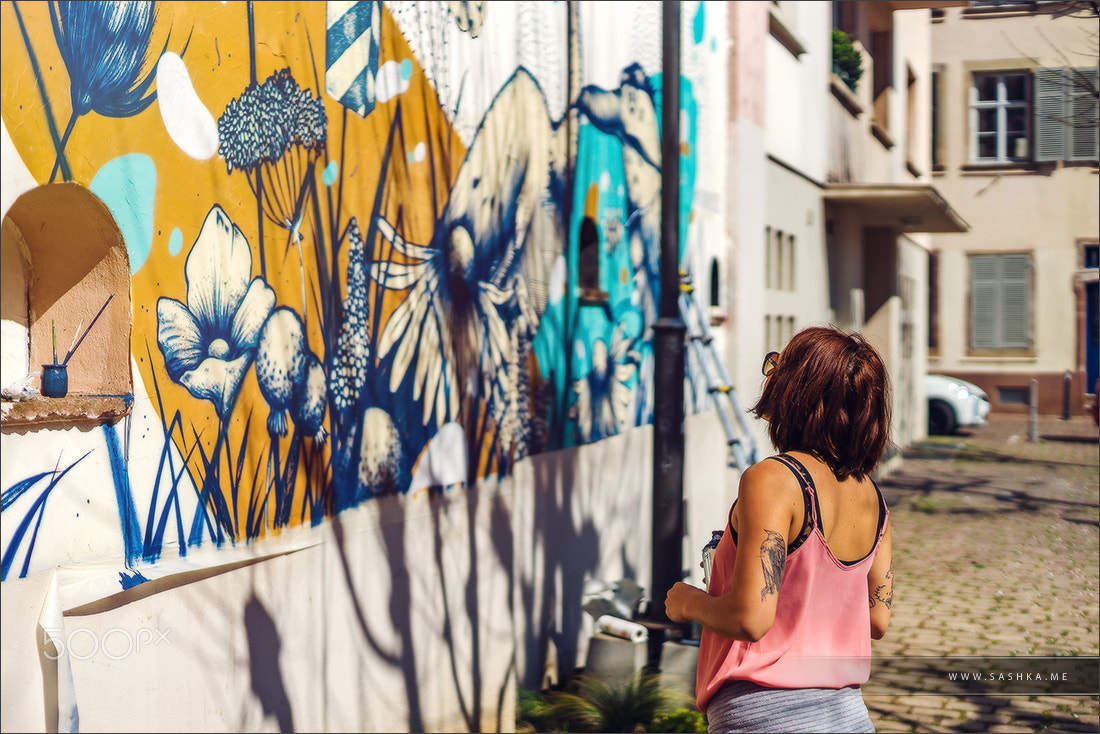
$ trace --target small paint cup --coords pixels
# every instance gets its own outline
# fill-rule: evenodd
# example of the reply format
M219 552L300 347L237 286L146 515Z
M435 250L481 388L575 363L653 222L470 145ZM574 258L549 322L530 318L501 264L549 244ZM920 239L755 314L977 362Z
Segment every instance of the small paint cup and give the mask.
M57 398L64 397L67 393L68 386L67 369L65 365L51 364L47 365L43 365L41 380L42 387L41 394L46 397Z

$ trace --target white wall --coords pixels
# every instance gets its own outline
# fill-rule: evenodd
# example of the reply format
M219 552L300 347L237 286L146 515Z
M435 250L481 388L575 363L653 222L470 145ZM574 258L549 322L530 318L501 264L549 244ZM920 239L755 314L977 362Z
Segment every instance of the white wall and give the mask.
M593 620L581 609L584 581L631 578L647 587L651 560L650 531L652 432L648 426L578 449L542 454L520 462L512 478L465 493L384 499L341 514L317 528L304 530L296 551L258 547L223 565L205 568L196 557L193 569L88 603L76 580L94 572L63 568L56 578L63 593L51 595L52 570L5 582L2 607L4 652L2 712L5 730L43 731L69 699L52 692L44 630L67 646L80 728L91 731L203 730L208 731L407 731L509 730L514 724L515 686L538 687L548 641L553 640L563 674L584 663ZM684 563L698 583L698 552L712 528L721 527L733 497L736 474L725 465L724 439L712 413L689 419L686 429L685 496L689 511ZM647 596L663 606L664 590L647 589ZM120 566L106 562L95 572L114 575Z
M323 537L316 545L237 566L223 566L164 579L66 612L58 635L68 648L80 728L89 731L266 731L321 730L330 731L489 730L510 725L513 708L511 585L507 536L511 497L503 488L431 502L384 501L340 516L313 531ZM4 728L41 732L52 703L44 694L37 654L39 609L50 611L43 592L51 571L4 583L5 672L22 671L24 696L4 695ZM5 691L15 690L13 681L5 680Z

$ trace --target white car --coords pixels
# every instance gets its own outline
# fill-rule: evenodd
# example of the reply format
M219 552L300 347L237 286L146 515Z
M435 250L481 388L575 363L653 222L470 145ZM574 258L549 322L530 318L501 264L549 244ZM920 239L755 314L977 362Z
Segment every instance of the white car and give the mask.
M959 427L972 427L984 425L987 421L991 406L986 393L979 387L967 381L952 377L934 374L926 374L924 383L928 402L928 433L949 435L954 433Z

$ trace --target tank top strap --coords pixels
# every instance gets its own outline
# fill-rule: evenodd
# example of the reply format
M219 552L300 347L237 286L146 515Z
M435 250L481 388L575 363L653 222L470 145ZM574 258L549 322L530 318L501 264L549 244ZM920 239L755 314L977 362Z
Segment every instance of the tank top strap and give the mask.
M884 496L876 481L872 478L870 478L878 498L879 504L879 515L875 548L875 552L880 542L885 532L886 522L889 516L889 509Z
M791 471L802 486L802 492L806 500L806 511L809 515L809 523L814 527L821 528L821 514L817 509L817 488L814 484L814 478L810 475L810 471L805 468L802 462L786 453L779 453L771 458L780 462Z
M808 538L813 528L820 528L819 512L814 482L806 467L794 457L786 454L778 454L771 457L788 467L798 480L801 487L804 501L804 517L801 530L797 538L788 549L788 552L792 552Z

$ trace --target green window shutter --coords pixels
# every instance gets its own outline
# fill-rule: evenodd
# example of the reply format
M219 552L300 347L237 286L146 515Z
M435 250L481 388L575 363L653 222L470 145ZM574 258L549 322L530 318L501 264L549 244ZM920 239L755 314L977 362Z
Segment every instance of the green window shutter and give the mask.
M998 349L1031 348L1030 324L1030 257L1026 255L975 255L970 257L970 346L974 349Z
M1066 103L1064 70L1055 68L1040 68L1035 71L1035 104L1034 111L1035 149L1034 160L1038 162L1052 162L1062 160L1065 149L1065 125Z
M971 347L975 349L990 349L997 348L996 320L997 304L999 292L997 256L976 255L970 258L970 335Z
M1000 348L1027 348L1031 347L1030 332L1030 310L1029 303L1030 281L1029 274L1030 258L1026 255L1008 255L1000 257L1001 274L1001 294L1000 311L1001 331Z
M1094 67L1072 69L1074 84L1068 107L1070 125L1069 142L1066 160L1073 161L1094 161L1098 159L1098 140L1097 136L1098 114L1097 90L1098 86L1098 70Z

